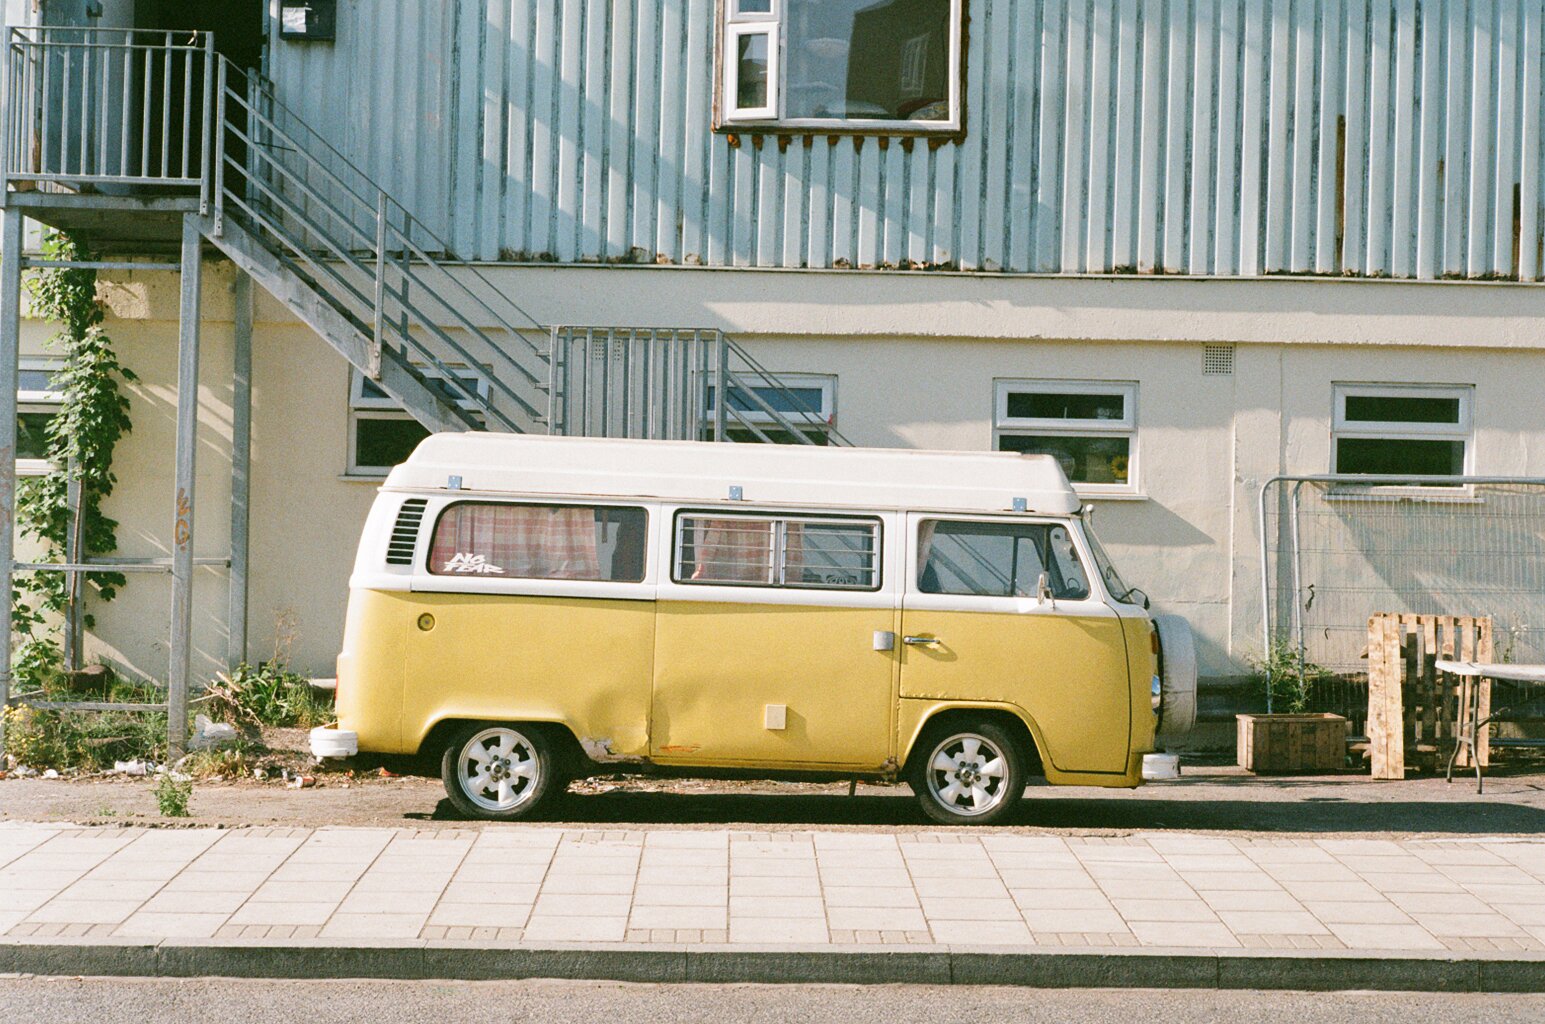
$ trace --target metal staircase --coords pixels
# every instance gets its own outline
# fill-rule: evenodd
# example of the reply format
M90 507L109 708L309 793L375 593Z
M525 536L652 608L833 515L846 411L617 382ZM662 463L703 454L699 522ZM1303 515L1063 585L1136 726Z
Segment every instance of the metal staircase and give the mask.
M230 583L229 663L246 658L247 521L250 480L252 289L255 280L426 428L820 444L845 444L809 388L790 388L717 330L542 327L478 267L452 257L446 244L277 98L270 82L223 59L209 34L67 27L11 27L0 63L0 454L14 450L23 270L41 265L118 272L172 269L180 274L174 502L170 558L104 558L75 544L64 562L15 563L11 529L0 529L0 592L9 593L15 571L170 573L172 591L166 702L151 704L76 704L71 707L167 712L169 751L183 750L192 680L193 575L196 564L226 566ZM194 558L202 267L211 246L237 266L232 369L230 556ZM88 261L43 261L23 251L23 222L28 218L85 236L98 256ZM0 523L14 522L16 483L14 460L0 458ZM0 709L38 697L10 695L10 631L0 629Z
M606 328L608 339L633 338L584 363L601 375L575 374L575 328L546 329L478 267L452 257L447 244L276 96L272 82L221 57L208 34L119 29L12 27L5 47L1 168L7 197L31 193L28 216L122 240L121 251L138 255L156 240L155 217L175 228L176 214L197 211L200 234L427 428L845 444L829 422L719 331ZM632 358L647 334L649 358Z

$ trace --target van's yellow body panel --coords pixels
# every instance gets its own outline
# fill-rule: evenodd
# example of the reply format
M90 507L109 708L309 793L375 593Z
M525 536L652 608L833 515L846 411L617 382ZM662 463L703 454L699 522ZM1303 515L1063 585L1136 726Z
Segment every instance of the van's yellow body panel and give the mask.
M1042 754L1048 782L1125 787L1140 782L1141 755L1154 746L1149 684L1155 668L1148 619L1041 617L969 612L928 612L926 621L946 645L874 651L873 633L898 626L895 610L786 605L640 601L359 590L352 592L339 668L339 720L359 735L360 749L388 753L414 753L437 722L452 719L557 722L592 750L671 765L893 772L906 758L928 720L945 710L974 708L1009 712L1025 723ZM785 728L767 729L767 705L786 707ZM1071 700L1068 679L1083 680L1082 701ZM428 631L418 625L426 613L435 619Z
M402 709L407 642L419 611L418 596L407 592L353 589L347 608L343 647L337 661L336 711L341 724L358 733L359 749L384 753L411 753L402 740Z
M875 651L874 633L895 630L895 609L776 604L668 601L659 603L654 668L651 759L663 764L792 767L833 767L881 772L894 755L895 651Z
M415 753L436 723L450 719L554 722L569 728L577 738L615 755L641 758L648 753L648 714L655 614L654 602L357 590L351 597L345 652L340 658L340 722L360 735L361 749L392 753ZM423 615L434 617L431 629L419 627Z
M901 698L919 698L1019 708L1034 726L1047 772L1125 774L1128 769L1134 700L1123 621L1113 614L1080 616L1050 610L1043 612L946 611L908 608L902 618L906 635L939 638L937 645L906 645L901 672ZM1146 701L1149 677L1144 676L1140 686Z

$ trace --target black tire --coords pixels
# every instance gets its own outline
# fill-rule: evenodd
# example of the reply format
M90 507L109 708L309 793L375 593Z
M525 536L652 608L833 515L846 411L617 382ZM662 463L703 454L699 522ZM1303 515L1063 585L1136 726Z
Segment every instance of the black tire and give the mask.
M551 803L551 795L563 789L555 747L545 729L528 725L500 723L475 723L455 730L441 758L441 776L451 803L464 817L495 821L515 821L530 817Z
M1022 738L992 719L971 721L957 719L928 729L919 740L908 763L908 780L925 815L935 822L948 825L989 825L998 823L1016 810L1027 782L1026 758L1021 748ZM984 805L979 811L971 806L979 801Z

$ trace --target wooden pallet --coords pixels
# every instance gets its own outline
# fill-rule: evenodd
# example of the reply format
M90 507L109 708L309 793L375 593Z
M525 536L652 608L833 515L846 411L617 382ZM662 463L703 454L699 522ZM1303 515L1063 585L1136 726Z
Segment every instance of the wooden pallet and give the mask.
M1403 779L1407 763L1420 763L1432 768L1445 763L1457 733L1462 690L1472 683L1436 672L1435 661L1442 658L1487 662L1493 661L1492 622L1490 617L1378 613L1369 618L1369 707L1367 726L1373 779ZM1481 714L1484 719L1490 708L1490 681L1481 680ZM1482 766L1489 764L1489 744L1483 730L1476 753ZM1461 750L1459 765L1469 765L1468 756Z

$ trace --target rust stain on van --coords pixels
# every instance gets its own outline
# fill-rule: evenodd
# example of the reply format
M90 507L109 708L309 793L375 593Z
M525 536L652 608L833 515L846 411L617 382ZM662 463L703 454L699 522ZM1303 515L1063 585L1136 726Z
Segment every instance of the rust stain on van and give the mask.
M689 754L699 750L701 745L697 744L690 744L688 745L665 745L660 748L662 753L673 754Z

